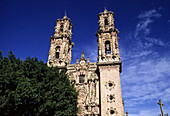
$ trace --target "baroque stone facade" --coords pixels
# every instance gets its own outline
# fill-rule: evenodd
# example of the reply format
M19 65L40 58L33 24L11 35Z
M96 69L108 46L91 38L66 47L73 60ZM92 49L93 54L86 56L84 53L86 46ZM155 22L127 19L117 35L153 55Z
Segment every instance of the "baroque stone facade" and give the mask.
M105 10L98 15L99 21L99 29L96 33L98 45L98 62L93 63L89 62L89 58L87 59L84 57L85 53L83 52L80 59L77 59L76 64L70 64L71 60L71 54L72 48L74 44L71 40L72 31L72 27L71 20L66 16L63 17L63 19L57 19L56 24L55 31L54 35L50 37L51 43L47 65L50 66L58 66L59 69L65 68L70 80L72 84L74 84L76 88L79 93L78 102L78 106L80 109L79 116L124 116L124 106L121 91L120 77L121 69L121 64L119 52L118 43L119 38L117 37L118 31L114 25L114 19L113 17L114 13L110 11Z

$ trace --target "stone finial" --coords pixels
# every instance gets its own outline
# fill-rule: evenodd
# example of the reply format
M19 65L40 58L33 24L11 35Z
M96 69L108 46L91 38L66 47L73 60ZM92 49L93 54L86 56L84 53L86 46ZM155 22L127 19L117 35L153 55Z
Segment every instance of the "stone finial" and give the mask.
M77 57L76 63L78 64L79 61Z
M104 13L107 13L107 9L105 7Z
M63 18L64 19L68 18L67 17L66 14Z
M89 58L88 56L87 61L89 64Z
M128 111L126 111L126 116L128 116Z

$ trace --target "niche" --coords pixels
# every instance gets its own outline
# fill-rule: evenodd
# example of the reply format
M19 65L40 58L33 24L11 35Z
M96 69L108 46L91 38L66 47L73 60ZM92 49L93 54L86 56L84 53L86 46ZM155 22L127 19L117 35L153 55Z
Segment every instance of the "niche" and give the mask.
M85 81L85 75L79 75L79 83L84 83Z
M106 17L104 21L105 26L107 26L108 25L108 21Z
M56 49L56 58L59 58L60 46L57 46Z
M111 52L110 41L106 41L105 44L105 50L106 54L111 54Z

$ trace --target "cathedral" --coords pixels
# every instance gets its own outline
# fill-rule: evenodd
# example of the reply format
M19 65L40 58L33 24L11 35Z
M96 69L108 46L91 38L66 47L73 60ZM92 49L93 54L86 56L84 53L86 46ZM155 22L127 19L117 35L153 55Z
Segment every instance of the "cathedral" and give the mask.
M80 58L76 62L75 64L71 64L72 50L74 44L72 41L72 30L73 26L70 19L66 15L61 19L57 19L55 29L54 35L50 37L51 42L48 59L47 66L56 66L60 69L66 69L66 73L68 76L71 83L75 85L76 90L79 91L78 104L80 111L77 116L124 116L124 105L122 97L120 79L120 75L122 67L122 62L120 61L120 57L118 43L119 38L118 35L119 31L115 28L114 21L114 13L105 9L104 11L98 14L99 23L99 27L96 33L97 40L98 44L98 53L97 62L91 62L84 57L85 53L83 52Z

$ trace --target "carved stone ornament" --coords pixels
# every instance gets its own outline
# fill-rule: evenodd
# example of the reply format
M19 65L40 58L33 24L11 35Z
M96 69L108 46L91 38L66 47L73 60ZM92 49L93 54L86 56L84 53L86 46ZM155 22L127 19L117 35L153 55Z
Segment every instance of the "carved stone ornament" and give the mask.
M114 89L115 85L116 86L114 82L115 81L108 81L107 83L106 81L105 87L110 90Z
M76 88L79 92L78 101L78 108L79 106L80 113L78 113L78 116L84 116L87 111L85 108L85 104L87 99L87 91L85 86L83 85L84 86L79 86Z
M117 49L118 48L118 44L116 40L115 42L115 48Z
M99 78L97 77L96 73L91 73L90 77L89 75L89 80L91 80L93 81Z
M114 102L115 102L115 95L113 94L109 94L111 95L107 95L107 102L111 103Z
M85 103L87 94L86 95L87 92L85 86L81 86L77 87L78 92L79 90L78 103L81 104Z
M54 44L56 42L53 40L51 40L51 44Z
M55 41L55 42L57 46L62 44L62 42L60 41Z
M107 108L107 110L106 114L109 116L114 116L119 113L117 112L116 108L110 107L111 108Z
M86 63L86 61L85 60L81 60L80 63L80 65L85 65Z
M86 60L84 54L85 56L84 50L81 55L81 59L79 60Z

